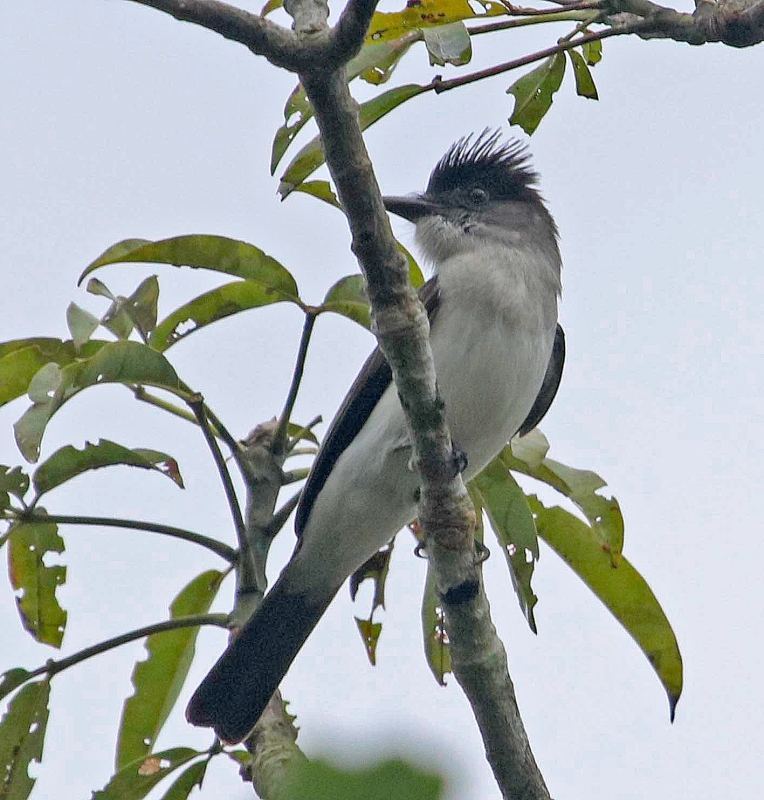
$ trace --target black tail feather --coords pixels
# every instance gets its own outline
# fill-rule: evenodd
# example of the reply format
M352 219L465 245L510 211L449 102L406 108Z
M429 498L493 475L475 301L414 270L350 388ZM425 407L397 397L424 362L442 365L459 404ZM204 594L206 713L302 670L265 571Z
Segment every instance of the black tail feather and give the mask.
M334 593L318 602L309 603L305 595L290 593L285 587L283 580L279 580L265 597L263 603L215 665L193 695L186 712L187 720L194 725L213 728L221 740L231 744L242 741L252 730L297 654L329 605Z

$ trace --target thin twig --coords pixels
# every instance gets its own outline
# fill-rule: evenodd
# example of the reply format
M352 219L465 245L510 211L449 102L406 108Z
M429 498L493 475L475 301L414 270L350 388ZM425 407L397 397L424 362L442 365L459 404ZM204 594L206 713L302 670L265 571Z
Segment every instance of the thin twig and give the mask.
M518 19L513 19L479 25L467 28L470 36L478 35L527 26L567 21L578 22L582 20L582 14L576 11L570 12L564 10L557 12L551 12L547 15L534 16Z
M306 311L305 318L291 384L273 441L273 454L285 453L287 449L287 429L296 400L304 371L307 352L312 332L317 316L310 311Z
M587 34L575 40L562 43L528 55L520 58L460 77L444 81L440 76L436 76L426 89L433 90L438 94L468 84L501 74L572 49L587 43L600 40L614 36L630 34L647 29L655 24L649 20L642 20L625 25Z
M298 491L277 511L273 515L265 533L272 539L279 533L289 516L298 504L302 491Z
M225 442L231 452L232 457L238 461L240 454L240 447L239 443L232 435L209 406L205 404L206 414L213 426L217 435Z
M70 515L44 514L33 513L19 516L23 519L34 522L49 522L57 524L67 524L89 526L111 527L157 533L203 546L222 558L231 564L235 563L237 559L237 552L227 544L203 535L172 526L150 522L127 519Z
M189 405L198 421L213 458L221 479L234 523L237 538L241 547L245 542L245 526L233 483L224 458L221 452L207 416L207 411L202 396L198 395L189 401Z
M45 673L52 676L65 670L92 657L109 651L124 644L158 633L205 625L212 625L223 628L228 628L228 615L222 614L197 614L173 619L150 625L112 638L93 646L84 649L66 658L56 661L51 659L45 665L34 670L29 673L29 679Z

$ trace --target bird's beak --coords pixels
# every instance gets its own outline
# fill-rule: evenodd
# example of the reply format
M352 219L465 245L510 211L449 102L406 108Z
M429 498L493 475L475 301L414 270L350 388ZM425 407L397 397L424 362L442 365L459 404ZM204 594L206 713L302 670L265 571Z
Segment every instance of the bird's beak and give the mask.
M394 196L384 196L383 201L384 205L388 212L395 214L402 217L411 222L415 223L422 217L433 214L433 204L422 196L413 195L404 197Z

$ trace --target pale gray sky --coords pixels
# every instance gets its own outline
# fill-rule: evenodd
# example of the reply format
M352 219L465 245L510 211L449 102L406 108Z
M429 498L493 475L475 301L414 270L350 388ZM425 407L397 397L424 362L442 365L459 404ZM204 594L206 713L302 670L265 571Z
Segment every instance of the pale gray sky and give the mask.
M764 556L761 545L763 334L762 154L764 51L610 39L595 73L601 102L576 99L569 76L531 144L548 203L560 227L565 268L561 319L569 336L566 372L555 406L543 425L556 459L601 473L620 501L626 520L626 555L647 578L674 626L685 661L685 690L672 727L664 692L640 651L567 567L545 548L536 573L538 636L532 636L519 612L501 556L486 565L488 591L535 753L554 797L575 800L751 797L764 789L760 687ZM279 204L267 169L271 139L293 80L221 38L123 0L5 0L0 28L0 222L4 299L0 338L66 334L64 311L72 298L98 312L101 306L74 285L81 268L115 240L206 232L247 239L293 271L305 299L317 301L338 277L356 271L341 215L301 195ZM451 775L450 800L499 798L465 699L455 683L438 689L424 662L418 625L424 566L401 536L391 577L378 668L367 666L345 590L300 655L284 684L307 753L330 753L352 763L394 752ZM100 438L166 450L178 457L188 488L182 493L160 477L120 468L83 477L47 499L49 511L146 517L233 539L225 505L202 441L192 428L139 405L116 386L85 393L54 418L43 451ZM70 615L65 652L163 617L177 589L217 560L191 546L141 534L66 529L68 581L60 596ZM294 309L275 306L218 325L178 346L171 354L179 370L237 435L279 411L302 321ZM85 798L110 776L115 734L134 661L145 652L137 643L55 678L50 726L35 797ZM472 130L505 125L512 108L506 75L464 91L416 99L369 131L368 142L383 190L401 194L422 188L434 163L454 139ZM346 320L320 319L296 418L331 417L373 340ZM191 272L126 267L101 274L112 290L127 294L144 275L159 272L165 312L215 282ZM22 633L9 589L0 607L4 668L37 666L52 654ZM542 30L475 44L476 67L548 45L558 33ZM248 797L230 764L221 759L210 769L203 796ZM205 630L183 702L224 645L224 633ZM158 744L207 747L210 734L189 728L178 712ZM20 462L9 428L25 407L19 400L0 417L0 462ZM432 74L423 50L411 53L396 79L426 81ZM274 550L274 575L293 544L288 531ZM413 241L405 223L394 223L404 243Z

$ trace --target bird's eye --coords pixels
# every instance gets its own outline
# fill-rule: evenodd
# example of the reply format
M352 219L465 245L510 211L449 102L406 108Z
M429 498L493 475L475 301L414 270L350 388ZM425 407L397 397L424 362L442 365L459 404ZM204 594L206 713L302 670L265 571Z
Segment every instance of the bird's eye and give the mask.
M488 197L487 192L483 189L479 187L473 187L470 191L470 200L474 205L478 206L483 204L487 201Z

